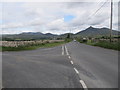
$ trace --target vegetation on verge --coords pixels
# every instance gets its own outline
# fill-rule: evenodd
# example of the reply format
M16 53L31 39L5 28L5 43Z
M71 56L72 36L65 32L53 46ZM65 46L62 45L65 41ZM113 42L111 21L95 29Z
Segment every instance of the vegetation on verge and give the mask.
M105 48L111 49L118 50L120 51L120 43L118 42L110 42L112 43L108 42L103 41L99 42L92 44L95 46L99 46Z
M2 47L0 45L0 51L2 51Z
M116 50L120 51L120 44L119 40L115 42L105 41L97 41L97 42L90 40L85 40L87 39L83 40L76 40L80 42L80 43L84 43L88 45L97 46L110 49Z

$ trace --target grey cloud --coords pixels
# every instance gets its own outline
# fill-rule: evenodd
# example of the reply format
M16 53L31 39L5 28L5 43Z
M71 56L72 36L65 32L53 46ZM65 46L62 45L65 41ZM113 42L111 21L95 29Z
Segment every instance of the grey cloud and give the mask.
M24 15L22 16L27 18L26 23L24 22L18 23L14 23L13 26L10 22L10 24L6 24L1 27L5 29L14 28L18 28L25 27L34 26L35 29L37 26L44 26L44 31L43 31L41 27L40 27L41 31L45 32L52 32L54 33L58 31L61 33L63 32L67 32L72 28L74 30L78 29L80 30L86 28L91 25L98 25L98 26L103 24L109 26L107 25L107 21L109 18L109 11L108 13L109 8L106 7L94 16L89 20L88 17L100 6L97 6L97 3L89 2L68 2L70 3L63 2L65 3L61 2L63 3L23 3L25 4L21 7L24 8L25 13L21 14ZM71 15L75 16L75 18L69 22L64 22L64 20L59 20L63 18L64 18L65 15ZM8 20L11 17L8 16L6 17ZM22 17L21 19L23 19Z

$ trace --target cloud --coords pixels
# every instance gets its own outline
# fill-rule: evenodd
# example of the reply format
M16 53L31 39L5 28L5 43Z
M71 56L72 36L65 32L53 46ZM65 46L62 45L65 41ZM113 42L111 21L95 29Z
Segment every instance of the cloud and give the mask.
M44 22L41 22L39 18L34 19L36 20L32 20L26 23L11 23L0 25L1 28L4 29L15 28L19 28L31 26L35 26L44 24Z
M11 30L14 28L15 32L19 31L17 32L23 32L27 29L24 30L25 27L26 28L31 29L26 31L30 31L39 31L45 33L45 32L58 33L56 34L68 32L71 30L75 33L79 31L79 30L83 30L91 25L100 27L105 26L105 27L109 27L110 9L110 4L108 3L96 14L94 16L90 16L104 3L102 1L101 3L95 2L68 2L70 3L64 2L43 2L39 3L35 2L31 3L28 2L24 3L4 3L3 12L4 16L3 19L4 24L0 25L5 32L6 33L8 29ZM114 28L118 27L117 24L117 11L118 10L114 9L114 18L113 22L114 22L113 26ZM64 18L66 17L64 16L68 16L71 15L75 17L68 22L65 22ZM114 3L114 8L117 8L117 3ZM19 27L20 30L18 30ZM33 27L30 27L31 26Z
M46 25L47 28L51 30L62 30L66 25L64 22L64 18L60 18L62 19L58 19L51 22Z

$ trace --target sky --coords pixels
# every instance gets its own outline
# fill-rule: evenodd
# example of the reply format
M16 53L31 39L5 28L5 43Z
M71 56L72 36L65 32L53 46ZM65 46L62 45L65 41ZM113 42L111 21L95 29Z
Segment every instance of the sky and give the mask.
M96 10L98 10L103 4L106 0L97 0L99 1L93 2L33 2L4 2L0 3L0 7L2 7L0 10L1 14L0 12L0 34L18 34L24 32L38 32L47 33L60 34L72 32L70 33L76 33L82 30L84 30L90 26L92 26L98 28L106 27L109 28L110 14L110 2L106 2L104 6L95 14ZM114 30L118 30L118 3L116 2L114 2L113 7L113 28Z

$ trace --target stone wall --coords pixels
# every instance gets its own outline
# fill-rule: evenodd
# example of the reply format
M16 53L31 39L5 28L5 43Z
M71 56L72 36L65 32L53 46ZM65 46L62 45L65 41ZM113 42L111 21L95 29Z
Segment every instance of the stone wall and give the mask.
M60 42L65 40L39 40L37 41L0 41L0 43L3 43L1 44L0 45L0 46L11 47L15 47L29 45L33 45L38 44L47 43Z

